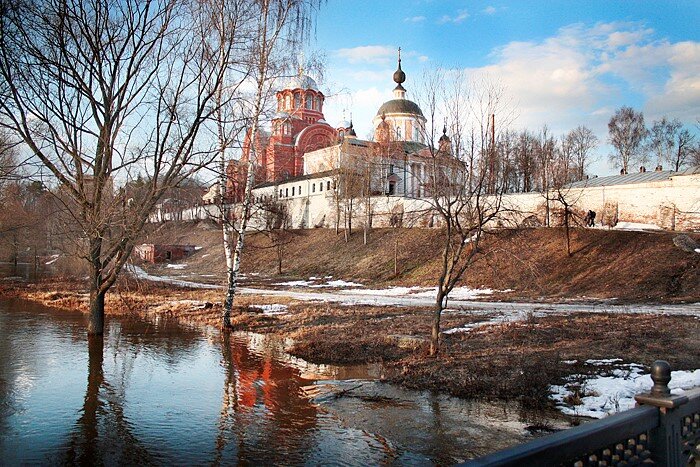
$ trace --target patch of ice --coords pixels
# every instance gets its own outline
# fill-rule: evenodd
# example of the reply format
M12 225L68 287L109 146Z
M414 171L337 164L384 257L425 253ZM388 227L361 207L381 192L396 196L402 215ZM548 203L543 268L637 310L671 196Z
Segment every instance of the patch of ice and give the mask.
M618 222L613 229L620 230L638 231L653 230L662 230L661 227L654 224L637 223L631 222Z
M557 404L560 410L565 414L586 416L594 418L602 418L608 415L633 408L635 404L634 395L650 391L653 384L649 374L642 374L642 365L634 364L621 365L615 370L597 375L571 375L563 386L550 386L551 397ZM670 385L672 394L681 394L686 390L700 385L700 368L693 371L672 371ZM564 400L569 396L574 394L577 389L582 396L580 405L569 405ZM617 361L620 359L609 359L606 361Z
M199 251L200 250L204 248L201 246L195 246L194 249L195 251Z
M578 360L563 360L562 363L567 364L569 365L574 364L578 362Z
M166 268L171 269L181 270L186 268L187 266L186 262L181 264L168 264L167 263Z
M253 308L261 309L264 315L280 315L287 314L288 306L283 304L270 304L268 305L251 305L252 309Z

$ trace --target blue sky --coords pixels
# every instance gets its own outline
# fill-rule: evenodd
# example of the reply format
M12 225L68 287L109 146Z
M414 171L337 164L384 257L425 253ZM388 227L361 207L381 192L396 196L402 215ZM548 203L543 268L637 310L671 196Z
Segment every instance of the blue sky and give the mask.
M512 126L536 131L546 124L557 135L583 123L593 129L604 142L606 138L606 124L615 109L623 105L630 105L644 112L648 124L664 115L678 118L697 132L694 124L700 115L700 1L529 1L507 2L470 1L346 1L330 0L322 7L318 16L315 37L308 48L326 53L327 65L321 89L329 95L324 113L332 125L351 115L359 136L366 136L371 130L371 120L381 103L391 98L391 76L396 66L396 48L401 46L408 98L423 69L438 66L466 69L472 76L487 76L503 85L518 114ZM607 163L608 146L598 148L600 159L590 171L602 175L615 171Z

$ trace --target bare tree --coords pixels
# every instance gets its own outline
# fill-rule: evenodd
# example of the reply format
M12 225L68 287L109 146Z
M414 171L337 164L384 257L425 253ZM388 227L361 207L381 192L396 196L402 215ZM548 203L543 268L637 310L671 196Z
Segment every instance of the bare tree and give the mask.
M262 233L270 240L270 244L275 250L277 261L277 273L282 275L283 269L283 262L286 245L290 244L293 239L293 233L290 229L291 225L291 217L286 203L271 198L269 199L263 199L259 204L259 211L263 218L265 223Z
M242 203L237 238L234 251L230 253L231 241L225 240L224 245L232 259L227 270L227 288L222 315L222 322L225 327L230 327L230 315L237 286L241 258L243 253L246 232L251 215L253 201L252 190L254 185L257 160L257 140L272 87L284 68L284 61L279 60L280 55L293 49L305 35L309 28L313 13L318 4L317 0L262 0L252 5L252 16L254 20L251 29L250 80L253 90L250 95L250 99L244 107L249 138L251 142L248 154L248 162L245 171L245 186Z
M221 81L223 75L204 51L199 21L192 3L172 0L128 0L105 3L96 2L26 0L3 4L0 33L0 124L23 142L59 185L58 195L75 226L75 235L82 239L82 256L90 266L90 313L88 333L98 335L103 333L105 295L115 282L131 253L137 238L154 207L166 189L174 186L210 161L212 151L198 139L199 129L214 111L212 84ZM142 173L149 182L135 199L125 199L126 190L114 191L114 184L128 180Z
M656 156L657 166L662 166L665 161L673 163L676 153L675 149L676 137L682 126L681 122L678 119L670 120L665 116L660 120L654 121L649 132L649 145L650 149Z
M571 152L571 160L573 167L575 176L573 181L579 181L584 179L586 170L592 160L592 156L591 152L598 146L599 140L591 130L585 126L580 126L568 132L563 143L567 146Z
M678 172L685 164L688 159L692 157L693 150L698 151L698 146L693 147L693 143L695 139L695 135L691 134L688 129L681 129L677 135L676 142L676 150L669 161L674 168L674 171Z
M427 76L419 93L422 108L427 117L425 136L430 156L430 167L426 187L433 210L437 215L444 233L441 258L431 328L430 354L435 356L439 352L441 315L449 295L471 265L487 226L496 220L502 208L501 202L505 178L499 170L502 158L497 143L507 127L512 114L501 87L485 80L470 83L460 72L448 72L438 69ZM434 144L441 120L446 120L450 135L449 149L444 141L439 147ZM493 124L495 114L500 116L501 125L497 131Z
M617 154L611 154L610 157L611 162L619 164L622 172L627 174L631 163L638 161L643 160L643 156L642 152L644 139L647 137L648 131L645 126L644 119L642 112L637 112L632 107L623 106L615 112L608 123L609 137L608 141L614 148Z

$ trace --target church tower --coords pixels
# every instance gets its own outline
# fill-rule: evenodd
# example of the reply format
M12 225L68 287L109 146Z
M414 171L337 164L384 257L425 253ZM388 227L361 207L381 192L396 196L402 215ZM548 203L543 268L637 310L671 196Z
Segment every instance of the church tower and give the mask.
M379 109L373 120L373 124L377 137L384 138L393 141L404 141L425 144L425 126L426 120L419 106L414 102L406 98L406 90L402 85L406 80L406 75L401 67L401 56L399 47L398 54L398 67L393 76L393 81L398 85L393 89L394 98L384 103Z

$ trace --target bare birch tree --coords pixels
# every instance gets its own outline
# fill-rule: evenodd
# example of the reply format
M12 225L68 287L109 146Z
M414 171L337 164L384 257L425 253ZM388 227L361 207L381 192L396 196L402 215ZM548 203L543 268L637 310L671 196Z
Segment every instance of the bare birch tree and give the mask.
M13 3L3 1L0 22L0 125L22 141L56 181L60 198L75 227L74 234L83 243L82 256L90 266L90 311L88 334L99 335L103 332L105 295L116 281L132 251L136 240L154 207L166 189L176 185L210 161L212 151L198 140L199 129L214 110L212 84L221 81L222 75L202 46L200 23L192 3L173 0L126 0L118 2L83 2L76 0L21 0ZM148 182L134 199L126 199L126 190L114 191L114 184L125 182L141 173Z
M255 18L251 27L250 48L250 82L253 88L248 101L243 109L250 142L247 166L245 172L246 181L240 213L236 242L233 252L230 252L232 231L225 232L224 248L228 250L226 254L231 256L230 267L227 266L227 288L222 315L222 323L224 327L230 327L230 316L237 286L246 233L253 203L252 190L254 185L257 159L257 137L264 120L264 112L270 98L273 85L284 69L284 64L280 59L284 53L294 49L304 37L309 28L313 14L319 3L315 0L261 0L252 4L252 17Z
M598 145L598 139L592 131L585 126L580 126L568 132L565 138L564 144L568 146L571 152L573 166L575 175L575 181L584 180L586 170L592 159L592 152Z
M623 106L615 112L608 123L609 135L608 141L612 145L616 152L610 155L610 161L618 164L623 173L628 173L630 166L633 162L643 160L643 143L649 131L646 129L642 112L637 112L632 107Z

